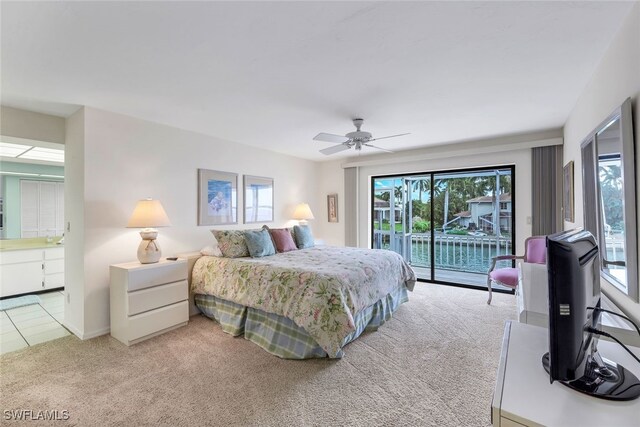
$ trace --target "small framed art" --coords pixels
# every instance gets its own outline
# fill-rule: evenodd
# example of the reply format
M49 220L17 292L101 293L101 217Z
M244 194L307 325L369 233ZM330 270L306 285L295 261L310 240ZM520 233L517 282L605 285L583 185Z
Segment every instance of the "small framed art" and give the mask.
M574 162L570 161L564 166L563 173L563 202L564 220L570 222L575 222L574 213Z
M271 178L244 175L244 223L255 223L272 222L274 219L274 197L273 193L274 185L274 180Z
M338 194L332 194L327 196L328 218L328 222L333 223L338 223Z
M237 186L238 174L204 169L198 169L198 225L212 225L237 224Z

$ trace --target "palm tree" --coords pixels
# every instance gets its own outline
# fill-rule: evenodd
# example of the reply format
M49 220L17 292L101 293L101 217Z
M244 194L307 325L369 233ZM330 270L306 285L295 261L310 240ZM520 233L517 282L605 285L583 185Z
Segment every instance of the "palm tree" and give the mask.
M418 191L419 198L418 199L421 203L422 201L422 197L423 193L429 191L430 189L429 181L425 178L419 178L421 179L414 180L413 183L413 190Z
M609 165L605 166L599 166L599 175L600 181L602 186L609 186L617 189L621 189L622 185L621 168L617 165Z

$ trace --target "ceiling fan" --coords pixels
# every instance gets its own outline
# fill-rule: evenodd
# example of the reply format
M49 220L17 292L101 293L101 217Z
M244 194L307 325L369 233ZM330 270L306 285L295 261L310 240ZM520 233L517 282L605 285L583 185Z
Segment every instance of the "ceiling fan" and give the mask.
M400 134L376 138L373 138L372 134L361 130L362 125L364 120L360 118L355 118L353 121L356 131L348 133L344 136L340 135L325 133L320 133L313 138L314 140L319 141L340 144L320 150L320 152L326 155L334 154L352 148L359 151L364 147L368 147L373 148L387 152L392 153L393 151L372 145L370 142L382 139L390 138L408 135L409 133Z

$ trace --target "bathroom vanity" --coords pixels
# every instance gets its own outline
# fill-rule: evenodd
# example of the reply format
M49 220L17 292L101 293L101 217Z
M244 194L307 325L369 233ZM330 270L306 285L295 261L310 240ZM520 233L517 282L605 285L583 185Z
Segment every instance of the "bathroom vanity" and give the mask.
M64 287L64 247L53 243L47 243L45 239L21 239L17 241L3 241L4 245L0 249L0 297L4 297L53 289Z

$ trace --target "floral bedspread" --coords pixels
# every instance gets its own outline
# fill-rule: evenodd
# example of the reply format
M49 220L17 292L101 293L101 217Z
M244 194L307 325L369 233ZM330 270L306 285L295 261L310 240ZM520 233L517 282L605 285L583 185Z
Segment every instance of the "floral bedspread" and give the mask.
M240 258L202 257L194 265L191 288L194 293L211 295L243 305L287 317L306 330L331 357L336 357L343 339L355 330L354 315L376 302L401 285L412 291L416 278L413 269L396 253L391 251L341 247L318 246L261 258Z

